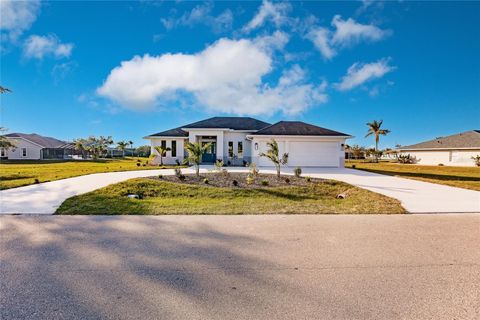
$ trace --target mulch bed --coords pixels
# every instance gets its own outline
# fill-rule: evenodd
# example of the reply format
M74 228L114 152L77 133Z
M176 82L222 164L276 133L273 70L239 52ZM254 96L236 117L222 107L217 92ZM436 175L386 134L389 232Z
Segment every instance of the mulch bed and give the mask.
M305 186L314 182L320 182L324 181L323 179L300 177L282 175L279 179L275 174L259 174L254 178L254 182L251 184L247 184L246 180L247 180L248 173L225 173L214 172L208 173L201 174L199 178L193 174L184 175L185 179L183 180L175 176L171 176L151 177L151 179L178 183L216 187L248 188L249 189L274 187L297 186ZM261 183L263 181L268 181L267 185ZM237 186L234 185L234 181L237 181ZM206 178L209 183L204 183Z

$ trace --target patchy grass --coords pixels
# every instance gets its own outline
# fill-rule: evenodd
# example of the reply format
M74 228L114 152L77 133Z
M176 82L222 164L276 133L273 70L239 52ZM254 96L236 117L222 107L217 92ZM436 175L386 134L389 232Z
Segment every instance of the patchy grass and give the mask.
M147 162L147 158L124 158L126 159L89 160L84 161L82 160L56 161L57 160L33 161L22 160L14 161L0 161L0 190L28 185L78 176L94 173L120 171L159 169L163 167L143 165Z
M382 162L378 163L372 163L357 161L352 162L347 162L345 166L351 168L354 164L356 169L368 171L383 174L396 176L424 181L480 191L480 167L462 167L440 166L430 166Z
M348 213L405 213L404 209L397 200L340 182L328 180L317 182L311 182L304 186L264 187L251 188L217 187L164 181L146 178L139 178L108 186L99 190L67 199L55 213L60 214L139 214L143 215L148 214L157 215L166 214L291 214ZM337 195L346 192L349 196L345 199L336 199ZM132 199L127 197L128 194L138 194L142 199Z

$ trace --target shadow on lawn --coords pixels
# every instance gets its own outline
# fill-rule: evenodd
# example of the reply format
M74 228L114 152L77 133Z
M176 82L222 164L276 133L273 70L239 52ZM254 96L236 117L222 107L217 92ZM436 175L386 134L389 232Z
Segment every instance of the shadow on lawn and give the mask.
M266 307L267 302L242 292L241 288L256 285L275 290L274 286L295 294L302 294L273 275L267 280L256 270L279 268L269 261L249 253L265 241L257 237L245 236L236 232L225 233L199 220L188 223L179 223L159 217L92 217L10 217L2 220L0 283L4 296L1 301L0 318L61 318L63 314L85 319L156 318L189 318L184 303L195 306L208 318L230 318L232 314L221 314L228 311L228 304L237 303L247 307L241 311L254 316L256 311Z

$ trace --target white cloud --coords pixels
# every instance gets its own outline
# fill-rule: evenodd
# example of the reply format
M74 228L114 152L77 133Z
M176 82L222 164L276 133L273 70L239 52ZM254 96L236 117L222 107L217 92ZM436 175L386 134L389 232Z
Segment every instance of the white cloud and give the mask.
M263 82L262 78L273 71L273 50L265 46L270 41L240 39L234 40L222 38L197 54L165 54L158 56L136 56L128 61L123 61L121 65L112 70L102 86L97 89L98 94L133 110L147 109L185 93L194 98L194 102L212 112L245 115L273 114L279 112L286 114L295 114L303 111L315 104L323 103L327 100L324 84L316 86L307 82L305 72L298 65L284 72L276 84L272 85ZM277 37L282 37L280 32Z
M243 31L245 32L249 32L255 29L264 25L266 21L270 21L274 23L277 28L284 24L288 22L287 12L292 8L287 2L281 2L277 3L271 2L267 0L263 0L262 4L259 9L256 15L244 26Z
M352 46L362 41L368 41L372 42L379 41L391 34L391 30L383 30L373 25L365 24L361 24L350 18L343 20L340 15L335 15L331 23L334 30L331 30L323 27L313 26L306 36L307 39L311 40L314 45L320 52L325 59L331 59L336 55L339 49Z
M233 18L234 20L233 14L230 9L227 9L220 14L216 16L211 14L213 7L212 2L208 2L195 7L189 12L184 13L179 19L173 16L166 18L162 18L161 20L165 28L169 30L175 28L179 26L185 26L192 27L199 24L203 24L211 27L214 32L221 32L225 30L229 30L232 28Z
M342 20L341 15L335 15L332 21L332 26L334 26L336 30L331 40L333 44L343 46L349 46L359 42L363 40L366 41L378 41L390 34L390 30L383 30L373 25L367 25L358 23L350 17L346 20Z
M23 49L23 53L25 57L30 58L42 59L47 56L52 56L56 58L62 58L70 56L73 48L73 44L69 43L61 43L59 39L54 35L52 34L47 36L32 35L25 40Z
M312 30L307 34L307 38L311 40L316 48L319 50L325 59L331 59L336 53L335 49L331 46L330 41L331 37L331 33L327 28L319 27Z
M389 59L381 59L376 62L369 63L363 64L358 62L349 67L346 75L342 78L340 83L336 84L336 88L341 91L346 91L354 88L365 83L370 80L383 77L386 74L394 70L396 68L389 65Z
M40 6L40 1L36 0L26 1L0 0L0 11L1 15L0 24L0 29L2 33L2 41L7 40L4 38L14 41L26 30L30 28L32 24L36 19Z

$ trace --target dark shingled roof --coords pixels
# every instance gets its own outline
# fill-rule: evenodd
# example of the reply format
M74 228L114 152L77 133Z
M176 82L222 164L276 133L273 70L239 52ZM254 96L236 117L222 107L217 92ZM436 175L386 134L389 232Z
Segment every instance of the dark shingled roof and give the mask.
M174 137L188 137L188 133L182 130L180 129L182 128L175 128L173 129L168 130L161 132L160 132L150 135L151 136L157 136Z
M184 128L227 128L235 130L251 130L255 131L263 128L271 124L249 117L214 117L208 119L189 124L181 127Z
M5 137L18 138L23 138L41 146L44 148L58 148L63 146L68 143L67 142L50 137L47 137L36 134L13 133L8 134L4 135Z
M445 137L442 137L412 145L399 147L398 150L430 149L463 148L473 148L477 149L480 148L480 130L473 130Z
M252 135L280 135L303 136L344 136L348 137L349 135L347 134L320 127L299 121L280 121L257 132Z

